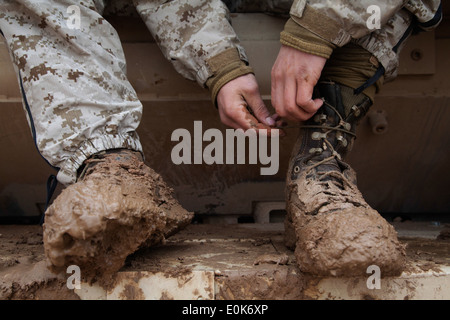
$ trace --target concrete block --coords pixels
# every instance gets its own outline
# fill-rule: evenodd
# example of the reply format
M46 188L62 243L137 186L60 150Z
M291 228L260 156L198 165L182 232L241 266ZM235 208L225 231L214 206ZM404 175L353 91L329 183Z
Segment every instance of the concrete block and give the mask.
M369 278L357 278L353 279L343 278L328 278L311 280L308 285L304 293L307 298L321 300L424 300L450 300L450 266L441 266L438 269L425 271L417 270L410 272L405 272L399 277L380 278L380 289L370 289L370 285L367 284Z
M270 223L270 212L274 210L285 210L286 206L285 202L281 202L279 201L277 202L258 202L255 207L253 215L254 215L255 223Z
M82 283L80 289L75 289L75 293L83 300L209 300L214 299L214 272L193 270L185 271L175 268L168 272L150 272L142 271L120 272L116 275L111 289L106 289L100 286L96 283L92 284Z
M75 294L76 294L83 300L106 300L107 296L107 294L106 290L97 284L90 284L83 282L82 282L79 289L74 289Z
M402 241L408 245L408 263L405 271L399 277L384 277L381 271L379 276L372 272L368 272L367 276L347 278L341 277L315 277L303 273L297 268L294 254L283 246L283 224L250 224L229 226L211 225L195 225L169 239L165 244L142 254L136 264L132 263L117 274L109 290L83 284L82 289L75 292L83 299L112 299L116 300L161 299L190 300L206 299L223 300L378 300L450 300L450 272L449 243L445 240L434 240L427 236L423 238L403 238ZM398 224L396 229L403 235L403 228L412 229L408 224ZM288 259L278 259L285 255Z
M209 300L214 298L214 272L210 271L197 271L179 272L173 268L172 273L168 272L122 272L117 275L115 288L107 292L107 300Z

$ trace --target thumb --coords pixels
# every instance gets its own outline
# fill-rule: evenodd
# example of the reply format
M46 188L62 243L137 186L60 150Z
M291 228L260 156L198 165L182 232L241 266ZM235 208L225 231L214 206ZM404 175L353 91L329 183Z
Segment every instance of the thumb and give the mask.
M270 113L262 99L258 90L257 92L253 92L249 94L248 94L244 97L246 101L256 118L262 123L269 126L274 126L276 121L272 118Z

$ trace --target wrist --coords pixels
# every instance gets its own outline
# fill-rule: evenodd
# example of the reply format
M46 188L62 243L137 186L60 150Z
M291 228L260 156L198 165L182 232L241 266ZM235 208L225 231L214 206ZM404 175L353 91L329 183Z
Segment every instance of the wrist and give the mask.
M253 69L240 59L238 53L236 49L232 48L225 51L209 59L207 62L209 66L213 73L213 75L207 80L206 85L210 91L211 97L213 104L217 106L216 104L217 96L220 90L224 85L233 80L241 76L252 73L253 75Z

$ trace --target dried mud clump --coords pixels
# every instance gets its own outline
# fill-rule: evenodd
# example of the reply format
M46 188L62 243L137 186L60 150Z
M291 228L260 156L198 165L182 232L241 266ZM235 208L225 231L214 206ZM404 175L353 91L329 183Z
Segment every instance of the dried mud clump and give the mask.
M298 219L297 234L298 234L295 252L296 259L300 268L304 272L326 276L342 276L365 275L368 267L374 265L379 267L383 275L400 275L405 268L406 260L405 248L397 239L396 230L382 218L376 211L369 208L361 209L350 208L328 214L323 214L316 216L303 216Z
M95 159L95 164L82 180L64 189L46 212L43 237L45 253L51 264L52 271L59 272L71 265L79 265L82 278L91 281L98 280L111 275L118 271L123 265L127 256L142 247L156 244L188 225L193 217L192 213L185 210L173 197L173 190L166 185L160 176L142 162L136 153L129 152L124 162L123 155L108 154L99 160Z

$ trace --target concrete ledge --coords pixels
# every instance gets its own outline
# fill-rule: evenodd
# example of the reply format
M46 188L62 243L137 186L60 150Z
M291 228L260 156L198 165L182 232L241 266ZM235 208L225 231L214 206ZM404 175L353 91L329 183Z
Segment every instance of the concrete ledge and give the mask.
M363 299L386 300L424 299L439 300L450 300L450 241L440 241L423 238L405 238L401 240L408 244L408 266L400 277L379 277L379 289L375 286L370 272L367 277L349 278L316 278L301 273L296 266L294 254L285 248L283 242L283 224L267 224L213 225L192 225L184 231L170 239L163 245L145 250L134 255L116 277L111 289L103 289L96 285L90 286L84 283L81 289L74 292L82 299L102 299L125 300L131 299L220 300L275 300L303 300L308 299L359 300Z
M159 272L154 273L150 272L136 271L138 272L122 272L117 275L113 288L109 290L103 288L95 284L91 285L83 283L80 289L75 289L75 293L83 300L210 300L214 298L214 272L210 271L190 271L182 273L177 272L174 274Z
M450 266L441 266L439 269L426 271L417 270L412 272L405 272L399 277L391 278L381 278L380 283L380 289L369 289L367 283L368 279L353 279L333 278L315 279L309 281L305 294L308 298L320 300L328 299L339 300L372 300L450 300Z

